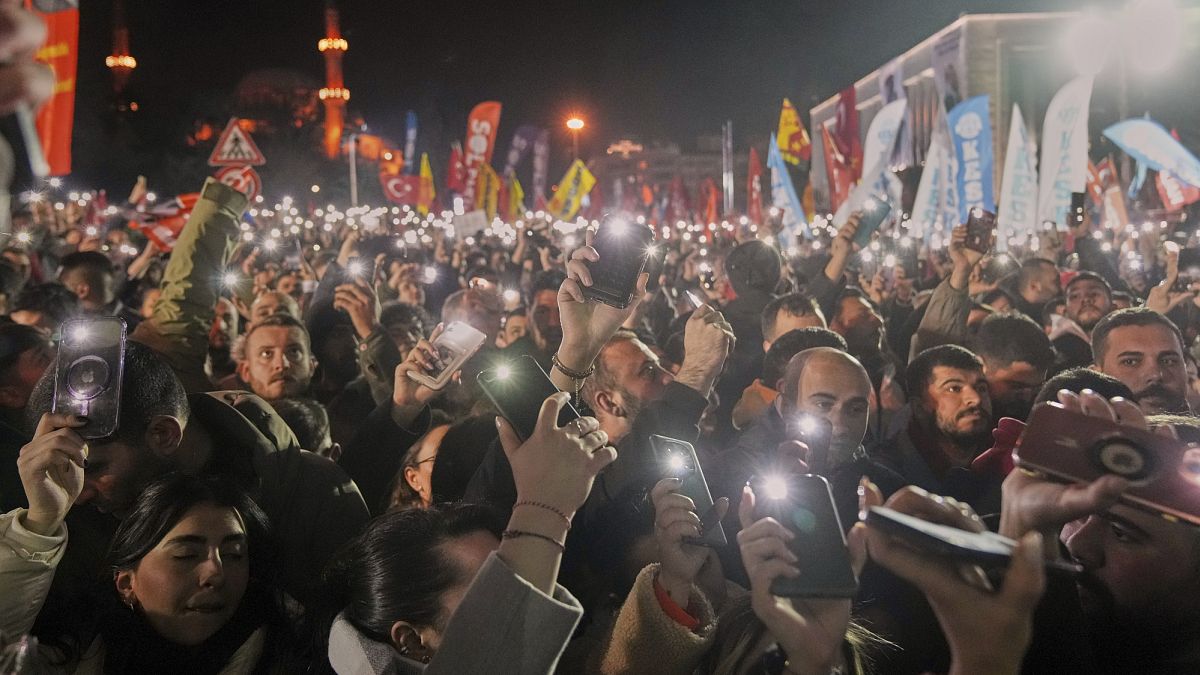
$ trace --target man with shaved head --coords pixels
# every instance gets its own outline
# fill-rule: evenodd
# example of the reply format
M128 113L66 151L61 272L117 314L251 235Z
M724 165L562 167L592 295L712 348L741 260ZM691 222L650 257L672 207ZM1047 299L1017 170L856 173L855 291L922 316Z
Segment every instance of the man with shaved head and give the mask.
M830 481L843 524L850 525L857 521L857 486L861 476L868 476L887 493L904 485L899 476L869 459L862 445L868 428L869 400L872 385L866 370L858 360L841 349L816 347L799 352L789 362L782 381L781 392L770 411L740 439L736 447L722 456L721 485L717 492L722 495L736 495L749 476L780 470L792 470L796 465L795 459L807 461L812 471L823 474ZM808 447L797 444L806 434L812 441Z

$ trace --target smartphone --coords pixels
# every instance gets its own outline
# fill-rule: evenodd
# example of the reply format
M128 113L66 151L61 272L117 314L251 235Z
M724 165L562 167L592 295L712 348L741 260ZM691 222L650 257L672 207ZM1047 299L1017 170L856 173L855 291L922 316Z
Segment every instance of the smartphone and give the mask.
M351 283L356 280L361 280L365 282L369 285L373 285L376 273L374 259L367 257L351 257L347 262L346 266L342 272L343 276L343 283Z
M544 400L559 391L547 374L532 356L526 355L516 359L498 364L479 373L477 380L480 386L499 412L513 427L522 440L529 438L535 429L539 413ZM562 426L581 416L569 401L560 411L557 425Z
M1184 521L1200 526L1200 450L1186 447L1175 439L1067 410L1057 403L1047 402L1035 407L1014 454L1017 465L1062 482L1089 483L1107 474L1116 474L1130 481L1131 487L1119 498L1122 503L1160 515L1170 521Z
M283 259L283 268L289 270L300 270L302 267L302 245L298 237L293 236L288 241Z
M1174 290L1180 292L1188 291L1192 283L1200 279L1200 248L1183 248L1179 251L1178 266L1179 274ZM1172 242L1165 242L1164 246L1174 243Z
M650 439L651 448L656 462L662 469L664 477L678 478L682 482L679 493L690 498L695 503L697 515L701 518L701 537L686 537L686 542L691 544L714 547L727 545L728 541L717 514L712 497L693 446L688 442L655 434L651 434Z
M829 466L829 451L832 434L832 425L827 419L818 416L801 413L790 419L786 423L789 438L799 441L805 444L808 449L806 462L809 472L816 475L825 475Z
M971 208L966 225L967 232L964 246L980 253L986 253L990 250L995 233L996 225L996 214L980 208Z
M409 370L408 376L413 380L433 390L440 390L447 384L454 372L482 346L486 340L486 334L463 322L455 322L448 324L433 345L440 362L435 370L423 375Z
M1072 227L1077 227L1082 225L1085 220L1085 211L1087 194L1084 192L1072 192L1069 216Z
M751 480L756 499L756 518L773 517L796 535L786 546L798 559L799 575L791 578L781 577L772 581L771 594L782 597L853 598L857 594L858 584L852 568L848 549L829 485L825 478L817 475L784 474L758 477Z
M92 317L68 320L62 324L60 343L55 366L55 387L52 412L86 417L89 421L86 425L74 430L85 439L107 438L118 430L120 419L120 407L127 328L123 319L116 317Z
M583 286L583 292L585 297L619 308L626 308L634 299L638 277L645 267L651 254L650 248L654 241L654 232L650 227L614 218L602 223L594 236L592 245L599 255L599 260L588 265L593 282L591 286Z
M989 531L977 533L927 521L884 507L870 507L865 521L869 526L876 527L917 550L951 558L979 566L994 590L1000 588L1017 542ZM1062 560L1051 561L1047 560L1046 569L1071 574L1077 574L1083 570L1080 565Z
M684 293L687 300L693 311L697 309L704 304L700 297L690 290L685 290Z
M854 244L861 248L865 248L870 242L873 235L880 227L892 210L891 205L885 200L874 198L869 198L863 202L858 228L855 235Z

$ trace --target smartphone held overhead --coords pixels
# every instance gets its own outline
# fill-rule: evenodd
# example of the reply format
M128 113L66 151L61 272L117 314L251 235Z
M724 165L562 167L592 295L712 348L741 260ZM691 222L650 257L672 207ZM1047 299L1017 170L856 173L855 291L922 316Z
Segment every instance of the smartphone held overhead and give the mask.
M88 423L76 430L84 439L97 439L111 436L119 428L121 394L127 329L124 320L116 317L96 317L70 320L62 325L62 338L55 367L55 386L52 412L86 418Z
M532 356L525 355L496 365L479 373L477 379L484 392L500 414L509 422L522 440L528 439L533 434L541 408L545 400L559 391L545 371ZM561 408L557 424L562 426L581 416L569 402Z
M630 222L620 218L611 218L600 225L593 238L592 245L600 259L587 265L593 281L591 285L582 287L585 297L619 308L627 307L634 299L638 278L646 266L648 260L653 255L654 231L648 226Z

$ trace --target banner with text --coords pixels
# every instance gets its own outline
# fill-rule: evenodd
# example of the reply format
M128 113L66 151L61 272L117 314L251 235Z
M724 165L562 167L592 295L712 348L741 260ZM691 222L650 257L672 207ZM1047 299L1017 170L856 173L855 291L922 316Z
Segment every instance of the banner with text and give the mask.
M1065 228L1072 192L1084 192L1087 180L1088 146L1087 126L1093 79L1086 76L1073 80L1060 89L1048 106L1043 126L1037 216L1039 224L1049 221Z
M968 99L960 103L947 114L947 124L951 135L955 166L955 185L959 223L965 223L971 209L980 208L995 213L992 137L988 95L983 95Z
M482 165L490 163L494 149L496 136L501 113L501 103L494 101L479 103L472 111L468 119L464 148L464 157L465 177L463 195L465 209L470 210L475 207L476 189Z
M1037 198L1038 182L1036 165L1036 149L1030 137L1019 107L1014 103L1005 157L997 219L998 225L997 248L1002 251L1007 249L1008 237L1029 235L1037 232Z

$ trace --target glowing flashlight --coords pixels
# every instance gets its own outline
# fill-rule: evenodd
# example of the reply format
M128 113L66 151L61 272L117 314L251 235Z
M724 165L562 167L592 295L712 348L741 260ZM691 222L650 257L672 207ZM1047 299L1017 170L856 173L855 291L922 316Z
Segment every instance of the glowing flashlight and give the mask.
M352 261L347 266L348 273L355 277L361 277L365 272L365 266L359 261Z
M22 243L31 243L32 237L30 233L26 231L21 231L16 235L17 240Z
M436 282L438 278L438 271L436 267L432 266L426 266L423 271L423 279L425 284L432 284Z
M510 377L512 373L511 368L507 365L501 365L496 368L495 373L496 379L501 380L506 380Z
M278 240L268 238L264 243L264 247L269 251L273 251L277 249L278 245Z
M511 289L507 289L503 291L502 295L505 302L510 304L518 302L520 298L520 295L518 291Z
M223 275L222 279L223 283L227 287L232 288L238 283L239 279L238 275L233 272L228 272Z
M678 455L672 455L668 460L668 467L674 474L682 473L686 467L685 459Z
M763 480L762 485L764 496L769 499L776 500L782 500L787 498L788 494L788 485L786 480L780 476L768 476Z
M90 336L90 331L87 325L78 325L73 328L71 336L72 340L76 343L82 343L87 341Z

